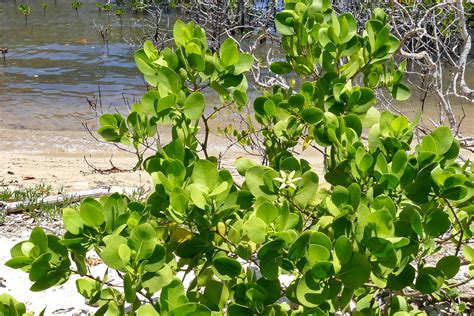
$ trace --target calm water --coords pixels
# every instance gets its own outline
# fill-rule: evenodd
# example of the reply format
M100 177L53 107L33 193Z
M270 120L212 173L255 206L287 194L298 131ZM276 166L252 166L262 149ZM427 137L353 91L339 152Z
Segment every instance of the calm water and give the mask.
M140 17L128 11L123 17L123 23L113 14L99 13L95 5L96 0L82 0L84 4L77 17L70 5L71 0L58 0L56 5L53 0L24 0L33 8L26 24L22 14L18 10L14 0L0 0L0 48L5 47L9 49L5 62L0 58L0 127L54 130L81 129L81 121L94 120L94 116L89 109L86 97L98 96L98 86L100 86L104 109L112 108L125 109L124 97L132 101L142 95L145 89L144 81L132 62L132 52L138 47L129 44L138 42L144 36L140 24ZM463 131L474 136L474 105L458 99L455 106L456 112L460 114L463 105L467 116ZM419 99L415 96L408 103L395 105L406 113L420 109ZM437 117L436 107L431 99L425 106L425 118ZM104 46L98 28L109 25L109 47ZM474 85L473 69L471 65L467 79L470 84ZM44 1L49 5L44 18L41 5ZM210 102L217 101L209 98Z
M57 5L51 0L46 0L49 6L44 18L40 0L28 0L32 9L26 26L23 15L17 11L17 6L13 0L0 0L0 47L9 48L5 63L0 57L0 124L7 127L51 129L80 129L80 121L91 117L86 98L98 93L99 84L104 107L124 107L123 95L132 100L144 92L144 83L132 60L132 53L135 48L124 40L137 42L142 33L135 16L131 13L125 13L122 27L118 18L113 14L99 13L95 5L95 1L83 0L84 5L79 11L79 15L71 8L69 0L57 0ZM109 47L104 46L98 27L109 25Z

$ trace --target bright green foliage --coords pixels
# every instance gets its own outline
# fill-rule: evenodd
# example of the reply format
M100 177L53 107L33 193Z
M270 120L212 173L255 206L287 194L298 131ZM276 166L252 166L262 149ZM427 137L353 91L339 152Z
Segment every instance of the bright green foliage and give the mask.
M255 128L262 131L266 165L260 165L247 158L238 158L235 166L243 181L236 181L229 170L218 168L218 160L206 153L207 140L201 141L197 134L200 121L207 125L205 88L209 87L219 96L225 107L237 110L247 102L245 73L252 67L252 56L240 52L234 40L225 40L218 52L210 52L203 29L191 23L176 22L173 31L176 48L158 51L150 41L134 55L136 63L151 88L126 118L118 114L101 116L99 133L108 141L134 145L137 150L165 124L171 127L172 140L166 144L158 144L156 152L141 163L152 178L155 188L144 203L131 202L118 194L98 200L86 199L78 209L65 209L62 215L67 233L61 238L47 235L39 228L34 230L30 239L15 246L7 265L27 271L33 284L32 290L40 290L64 282L73 272L84 276L77 281L78 290L90 303L99 305L98 314L120 315L128 307L131 315L163 315L326 315L341 311L363 314L417 314L401 290L410 289L442 299L461 265L458 256L447 256L433 262L427 260L439 250L438 239L449 237L459 254L463 243L472 236L473 188L472 165L458 163L459 144L446 127L439 127L412 148L414 123L387 112L380 113L373 108L375 88L386 87L397 99L406 99L410 93L401 82L404 67L393 68L393 55L399 43L390 33L385 13L377 9L360 35L352 17L348 14L338 15L331 9L329 1L286 1L285 10L276 15L276 26L281 35L286 59L271 65L272 72L300 78L298 87L275 87L254 100ZM94 250L109 268L116 270L123 279L124 288L112 287L105 278L93 278L87 274L85 255ZM326 148L327 168L321 180L309 162L293 154L299 144ZM473 250L465 244L464 255L472 264ZM368 142L361 140L364 131L368 136ZM197 154L202 148L206 160ZM251 131L240 131L243 138Z
M24 304L16 301L14 298L7 294L1 294L0 297L0 315L11 316L19 316L23 315L27 316L29 315L33 315L32 313L28 313L26 312L26 308Z
M27 18L28 16L31 12L31 7L27 4L21 3L18 7L19 12L23 14L25 18L25 24L27 24Z
M83 5L83 3L77 0L73 0L71 3L71 8L72 8L76 11L76 15L78 15L78 11Z

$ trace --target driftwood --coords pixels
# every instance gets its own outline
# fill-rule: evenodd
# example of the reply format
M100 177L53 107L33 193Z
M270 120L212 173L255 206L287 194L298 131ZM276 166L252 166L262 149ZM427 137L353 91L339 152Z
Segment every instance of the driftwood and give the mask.
M88 190L64 194L50 196L33 200L13 202L7 203L0 200L0 211L6 211L7 215L9 213L21 212L25 205L31 206L50 205L55 205L62 204L66 202L77 202L85 198L89 197L96 198L101 196L115 193L126 194L131 194L136 190L133 188L111 187L107 189L105 188Z

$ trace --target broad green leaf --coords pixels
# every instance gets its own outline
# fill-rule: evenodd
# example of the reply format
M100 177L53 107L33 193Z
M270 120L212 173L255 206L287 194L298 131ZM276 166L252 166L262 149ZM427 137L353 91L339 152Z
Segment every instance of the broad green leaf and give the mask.
M277 32L281 34L282 35L294 35L295 33L293 26L295 18L294 12L290 10L284 10L276 14L275 19L275 25Z
M449 216L443 209L437 209L427 215L425 222L425 231L429 236L433 237L437 237L445 233L449 229L451 225L451 220L450 222Z
M322 121L323 117L324 119L324 114L321 110L317 108L311 107L312 108L307 108L305 109L301 112L301 116L306 123L311 124L317 124Z
M367 219L367 223L372 224L373 229L378 234L376 235L381 237L388 236L393 236L394 232L394 225L393 218L390 212L386 209L383 209L370 213Z
M156 272L149 273L145 273L142 277L142 284L143 288L147 290L150 293L155 293L162 289L173 281L175 277L175 274L171 268L166 264L162 269Z
M304 306L309 308L313 308L325 302L329 297L329 288L322 282L318 279L314 278L312 271L308 271L302 278L298 280L296 288L296 297L300 303Z
M212 314L211 310L206 306L201 304L195 303L189 303L174 309L168 313L168 316L211 316Z
M208 191L209 192L213 190L218 184L219 180L219 174L217 168L215 164L208 160L200 160L195 163L191 177L193 183L199 186L204 192Z
M182 282L176 277L172 282L162 289L160 296L160 305L161 311L169 311L188 303L189 301L185 294L185 290Z
M352 257L346 264L342 265L341 270L339 273L341 280L345 286L351 289L356 289L362 286L369 280L371 269L369 261L366 256L359 253L353 253Z
M239 59L239 54L237 46L233 39L229 38L223 42L220 47L219 54L220 59L223 64L225 67L232 66L238 63Z
M286 62L273 62L270 66L270 70L274 73L280 75L285 75L291 72L293 70L292 65Z
M62 216L65 229L74 235L78 235L82 230L84 225L84 221L81 218L79 214L75 209L70 208L66 208L62 210L64 211Z
M387 285L391 290L395 291L399 291L413 284L413 282L415 278L416 271L415 270L412 266L408 264L405 267L402 271L397 274L390 274L387 279Z
M155 247L157 243L157 239L155 231L152 225L148 223L144 223L137 226L132 229L130 236L128 240L128 246L132 249L136 251L136 260L141 260L149 258L153 254Z
M392 88L391 93L394 99L398 101L405 101L409 99L411 95L410 89L405 84L401 83L396 83Z
M437 262L436 267L442 271L443 272L446 279L450 279L454 277L458 272L459 271L461 262L460 263L460 258L456 256L447 256L442 258Z
M192 33L190 27L189 29L190 24L186 24L182 21L177 19L173 27L173 37L177 46L184 46L192 37Z
M253 166L246 170L245 177L245 182L248 186L249 190L255 197L264 196L271 201L275 200L276 197L271 190L272 188L268 188L264 182L263 178L265 174L269 175L270 177L274 178L279 176L278 172L268 167L262 166Z
M206 298L207 304L210 307L214 310L221 310L225 305L229 297L229 291L224 283L213 280L206 284L204 291L204 297Z
M157 76L158 88L160 95L165 96L171 94L175 94L179 95L181 88L181 80L178 75L175 71L167 67L162 66L158 72Z
M261 244L265 241L267 232L267 224L261 219L257 217L252 217L244 223L244 228L249 239L257 244Z
M80 204L80 216L86 226L95 227L99 227L104 221L104 215L102 211L102 205L97 201L91 198L87 198Z
M141 50L136 51L134 55L134 60L137 67L144 75L155 76L157 73L157 71L153 65L143 49L139 49Z
M150 61L152 62L158 59L158 50L150 40L148 40L143 44L143 48L145 53Z
M274 221L279 215L279 211L277 207L271 203L267 202L263 202L265 203L260 204L258 208L256 210L256 216L264 221L267 225L271 225Z
M301 207L305 207L312 202L317 192L319 179L316 173L310 170L303 174L301 181L298 185L297 190L294 196L296 203Z
M349 262L352 256L352 245L349 239L344 235L341 235L335 242L335 253L341 265L345 264Z
M149 304L143 304L145 305L141 305L136 311L136 315L139 316L158 316L160 315L156 310L153 305Z
M430 294L438 290L442 286L444 282L444 278L443 273L439 268L431 267L424 267L419 270L418 273L415 284L415 288L424 294Z
M96 280L94 280L87 278L81 278L76 280L76 286L77 290L81 295L87 299L91 299L100 286L100 282Z
M241 264L237 261L237 260L226 257L217 257L213 259L212 263L215 270L221 279L226 280L230 280L234 279L238 276L239 276L242 270Z
M251 69L254 62L254 58L251 54L247 53L239 53L239 58L238 62L234 66L234 74L238 75L242 73L247 72Z
M236 159L235 164L237 170L241 176L245 176L246 171L250 168L257 165L256 164L256 163L247 157L240 157Z
M449 127L443 126L441 126L437 128L431 133L431 137L435 140L437 150L437 154L442 155L446 153L451 147L453 143L454 139L454 138L451 131Z
M205 102L204 95L200 92L193 92L188 96L184 102L183 108L183 112L189 119L196 120L200 118L204 110L205 106Z
M116 269L120 271L126 271L125 267L128 263L125 252L124 247L128 248L127 244L127 240L125 237L117 235L109 235L102 238L106 246L102 250L99 255L106 265L112 269ZM123 246L121 252L119 249ZM128 260L130 257L129 253Z

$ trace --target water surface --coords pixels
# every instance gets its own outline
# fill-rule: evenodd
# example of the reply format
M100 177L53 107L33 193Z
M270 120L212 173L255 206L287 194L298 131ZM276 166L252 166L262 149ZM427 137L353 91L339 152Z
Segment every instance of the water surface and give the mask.
M45 1L49 6L44 17L40 1L27 1L31 8L27 26L22 14L17 10L17 4L12 0L0 0L0 46L9 49L5 62L0 59L0 124L5 127L51 129L81 129L81 121L92 117L86 98L98 97L98 91L100 86L103 107L125 108L124 97L132 100L143 93L145 86L141 76L134 66L132 54L135 47L130 42L138 43L143 34L138 22L139 17L128 12L122 17L123 23L113 14L99 13L95 5L95 1L83 0L84 4L77 15L70 5L70 0ZM105 45L99 31L101 27L108 27L108 45Z

